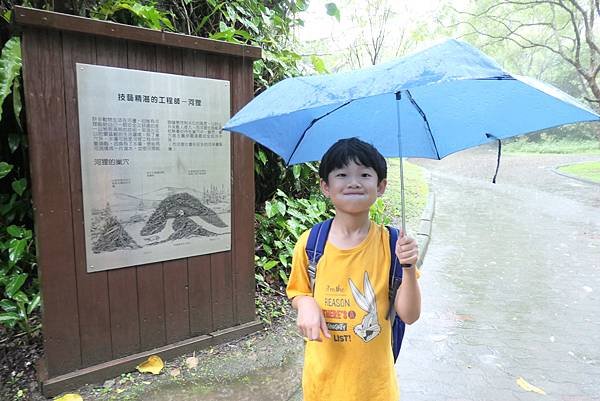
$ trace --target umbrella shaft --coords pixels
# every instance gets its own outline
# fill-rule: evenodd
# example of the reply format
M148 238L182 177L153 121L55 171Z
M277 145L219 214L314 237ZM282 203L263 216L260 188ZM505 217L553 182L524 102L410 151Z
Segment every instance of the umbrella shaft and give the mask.
M401 127L400 107L401 95L401 91L396 92L396 100L397 122L398 150L399 159L400 177L401 201L401 210L402 226L401 226L403 235L406 235L405 210L405 199L404 186L403 165L402 150Z
M402 214L401 212L402 222L402 231L405 235L406 233L405 211L405 194L404 187L403 166L403 159L401 156L399 162L400 170L400 176L401 202L401 206Z

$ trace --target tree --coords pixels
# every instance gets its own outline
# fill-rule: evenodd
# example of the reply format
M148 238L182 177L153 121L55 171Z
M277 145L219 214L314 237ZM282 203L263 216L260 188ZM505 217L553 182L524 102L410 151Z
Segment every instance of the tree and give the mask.
M473 11L454 10L457 14L468 17L455 25L465 25L469 28L463 35L476 41L483 41L483 46L509 42L517 47L521 54L526 53L528 64L537 63L539 71L560 69L565 81L574 78L578 81L579 95L596 109L600 111L600 28L597 24L600 19L600 0L504 0L500 1L477 1ZM556 82L560 87L567 82Z
M368 56L368 60L371 65L377 64L381 57L384 46L389 29L388 22L392 13L390 6L386 0L368 0L366 3L365 15L361 15L356 12L350 18L356 26L362 27L361 33L356 38L353 46L349 47L349 54L351 61L355 61L359 68L361 65L363 51Z

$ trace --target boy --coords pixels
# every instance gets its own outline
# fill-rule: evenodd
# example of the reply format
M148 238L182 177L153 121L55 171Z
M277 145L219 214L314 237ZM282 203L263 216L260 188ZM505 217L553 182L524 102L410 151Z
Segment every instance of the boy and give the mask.
M305 249L309 231L303 233L296 244L287 294L298 313L297 324L306 341L303 380L304 401L397 401L399 397L391 345L391 321L386 319L389 309L388 289L389 285L390 251L388 230L369 221L369 207L385 192L387 169L385 159L373 146L355 138L338 140L323 156L319 170L321 191L333 202L335 213L323 255L319 261L313 294L307 272L308 260ZM400 233L395 252L403 268L403 279L394 302L395 311L407 325L419 319L421 301L415 266L418 254L415 240Z

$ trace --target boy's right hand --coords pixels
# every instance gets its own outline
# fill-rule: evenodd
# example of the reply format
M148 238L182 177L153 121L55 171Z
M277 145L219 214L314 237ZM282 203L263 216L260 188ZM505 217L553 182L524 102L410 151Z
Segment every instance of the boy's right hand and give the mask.
M331 337L327 328L326 322L322 311L315 300L309 296L300 296L295 299L298 312L297 325L303 337L310 341L322 341L321 331L326 338Z

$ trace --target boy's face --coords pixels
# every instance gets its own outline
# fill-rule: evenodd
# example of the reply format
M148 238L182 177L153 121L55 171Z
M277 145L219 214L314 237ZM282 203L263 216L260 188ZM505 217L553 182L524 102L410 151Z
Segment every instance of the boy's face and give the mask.
M320 184L323 194L331 199L336 211L341 211L352 214L367 212L378 196L380 196L384 193L386 185L386 180L382 180L378 185L378 176L373 168L364 166L351 160L347 165L341 168L331 171L328 176L328 182L321 180Z

